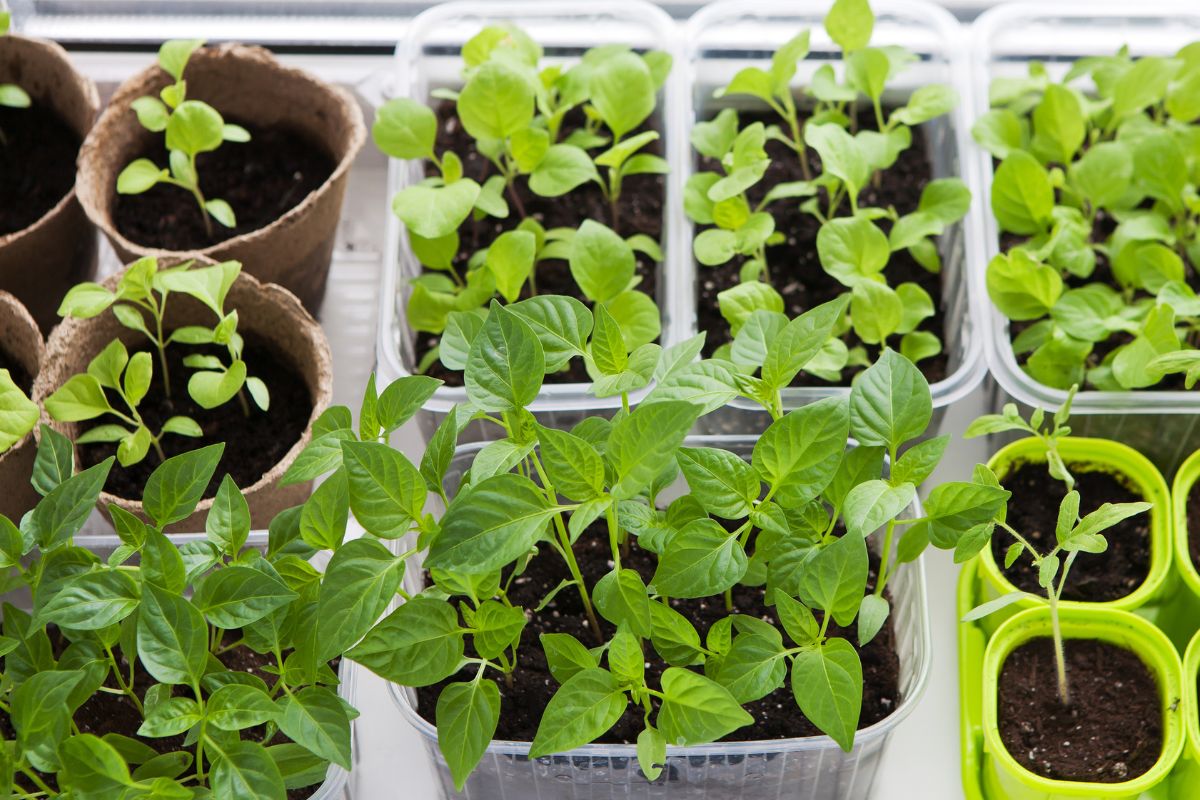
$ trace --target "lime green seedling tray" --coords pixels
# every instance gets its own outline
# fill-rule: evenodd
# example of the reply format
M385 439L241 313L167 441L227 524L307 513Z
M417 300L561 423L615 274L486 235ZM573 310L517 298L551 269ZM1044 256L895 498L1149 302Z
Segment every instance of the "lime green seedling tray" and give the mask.
M961 772L965 800L1010 800L1005 797L989 794L984 790L983 673L987 633L978 623L963 623L958 626L960 700ZM1200 796L1200 782L1192 779L1197 773L1186 774L1190 759L1182 757L1168 779L1138 797L1142 800L1194 800ZM959 619L981 602L978 592L977 560L973 560L961 570L958 583L956 610ZM1200 661L1200 645L1196 646L1193 662ZM1186 673L1185 681L1195 679L1195 672Z

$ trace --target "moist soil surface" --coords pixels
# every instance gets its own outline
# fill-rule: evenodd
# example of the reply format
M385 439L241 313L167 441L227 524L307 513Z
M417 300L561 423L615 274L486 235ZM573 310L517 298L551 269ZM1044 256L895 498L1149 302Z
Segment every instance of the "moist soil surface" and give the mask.
M530 615L548 593L570 576L562 558L549 549L532 561L526 571L514 581L508 596L513 604L526 608L530 620L522 634L513 688L507 687L502 677L497 682L502 698L502 710L495 740L532 741L544 710L559 685L550 672L538 637L544 633L569 633L590 648L596 644L577 591L572 586L562 590L542 612ZM899 662L891 619L866 647L857 647L856 631L831 624L827 635L844 637L854 644L862 660L864 683L860 730L892 714L900 701ZM801 713L786 679L783 687L761 699L744 706L756 722L733 732L722 741L769 740L820 735L820 731ZM593 525L580 537L574 548L585 582L590 587L613 568L606 531ZM702 599L670 600L670 605L693 623L703 641L710 626L728 615L722 596ZM739 585L733 589L734 613L756 616L780 627L773 608L764 604L764 588ZM643 727L643 713L631 707L599 742L633 744ZM475 671L468 669L435 686L418 689L418 710L433 724L433 713L440 691L451 682L473 679ZM622 556L622 567L636 569L648 584L658 561L654 555L633 545L628 556ZM656 689L666 666L647 641L646 684ZM873 588L878 562L872 553L869 586ZM615 633L615 628L601 618L606 639Z
M1126 519L1104 532L1109 548L1102 554L1082 554L1072 565L1062 597L1066 600L1093 602L1112 601L1126 596L1138 588L1149 575L1151 556L1150 515L1146 512ZM1002 479L1004 487L1012 492L1008 505L1007 522L1041 552L1052 550L1056 539L1055 532L1059 507L1066 494L1066 484L1049 476L1045 463L1023 463ZM1138 502L1146 499L1133 491L1127 483L1107 471L1082 471L1081 464L1068 464L1081 497L1080 516L1085 516L1106 503ZM1005 577L1020 590L1043 595L1031 557L1026 552L1009 568L1003 570ZM1014 541L1009 534L999 530L991 541L992 554L998 566L1003 567L1006 551Z
M185 350L176 344L167 348L171 390L169 400L164 392L157 350L153 350L154 375L150 390L139 406L139 412L152 431L158 431L166 420L175 415L189 416L199 424L205 435L197 439L167 433L160 442L167 458L214 443L226 443L222 458L203 497L213 497L225 474L231 475L239 487L248 488L279 462L304 433L313 408L311 395L302 377L290 367L289 360L262 339L246 333L243 355L250 375L263 379L270 393L269 412L261 412L246 393L250 413L246 416L237 398L212 410L203 410L187 394L187 381L193 371L183 365L183 357L196 352L217 355L228 364L228 353L221 348L190 347ZM143 461L125 468L114 462L104 489L120 498L141 500L146 480L161 462L152 447ZM116 443L76 445L82 468L89 467L116 453ZM109 424L115 420L107 416L81 424L81 433L100 424ZM110 405L124 410L122 401L109 390Z
M336 167L333 157L298 131L274 127L259 127L239 121L252 134L249 143L225 142L215 151L196 157L202 194L208 199L223 199L231 205L238 225L231 230L212 220L211 236L205 228L204 217L193 194L177 186L160 184L139 195L117 195L114 213L115 226L126 239L141 245L173 251L201 249L262 228L280 218L326 182ZM164 169L169 161L163 137L156 135L152 147L135 157L146 157Z
M790 319L849 290L822 269L815 244L821 221L799 209L800 200L778 200L767 207L775 219L776 231L785 234L786 242L766 249L772 286L783 296L785 312ZM901 216L916 210L923 188L932 178L932 167L927 156L924 129L919 126L912 129L912 143L890 168L880 173L860 194L860 207L894 207ZM739 271L745 259L740 256L717 268L697 264L696 294L698 329L706 334L705 355L710 356L717 347L732 340L729 325L720 312L717 294L740 284ZM936 334L946 347L941 276L924 269L905 249L891 254L885 273L890 287L911 281L921 286L934 301L935 314L921 323L918 329ZM781 142L769 140L764 147L772 161L764 178L747 192L752 205L757 204L771 187L781 183L805 179L797 154ZM948 373L948 356L943 352L917 364L930 384L944 379ZM739 119L742 129L753 123L778 124L778 118L767 112L740 112ZM796 386L825 386L832 385L802 371L792 384ZM876 129L873 114L859 114L859 129ZM820 159L810 147L807 152L813 174L820 174ZM839 385L848 385L860 367L844 368ZM720 171L715 161L701 158L701 169ZM862 344L851 331L844 338L849 347ZM866 345L872 363L880 352L879 346ZM892 224L886 219L875 221L886 234ZM822 209L829 203L822 189Z
M1011 653L1002 666L998 687L998 717L1000 738L1008 752L1024 767L1046 778L1085 782L1114 783L1130 780L1148 771L1158 759L1164 742L1157 684L1147 667L1135 653L1110 643L1083 639L1066 639L1064 650L1071 704L1065 707L1059 699L1052 638L1044 637L1025 643Z
M1189 491L1186 510L1187 514L1189 551L1193 565L1200 569L1200 480Z
M75 178L75 163L81 140L66 124L47 108L35 105L29 108L19 109L0 106L0 192L0 236L27 228L51 210L73 187Z
M97 691L75 713L73 719L80 733L102 737L111 733L133 738L161 754L186 750L195 755L194 746L185 746L185 734L159 738L138 736L137 731L142 723L142 716L126 695ZM220 654L219 659L229 671L251 673L271 686L277 678L262 668L274 664L274 656L259 654L243 646ZM134 665L134 691L143 701L146 690L157 682L146 672L139 659ZM243 739L261 742L265 745L275 745L292 741L277 731L270 741L263 741L266 731L262 725L242 731ZM319 784L287 790L287 800L307 800ZM55 655L59 658L68 643L54 628L47 628ZM6 741L15 739L15 732L8 714L0 712L0 733ZM128 674L129 662L119 650L113 647L124 675ZM15 784L32 792L28 779L17 774ZM53 775L38 773L39 777L53 788L58 786ZM224 643L231 643L236 637L237 631L225 632ZM110 674L105 686L114 689L120 688ZM331 662L331 668L337 671L338 662ZM181 686L176 695L183 691Z
M25 369L20 361L10 355L2 349L0 349L0 369L5 369L9 371L10 377L15 384L29 397L33 381L33 377Z
M603 223L625 237L638 233L645 234L663 246L662 235L665 175L635 175L623 179L615 221L611 207L596 183L590 182L558 198L543 198L529 189L526 177L519 178L505 196L510 212L507 220L488 217L476 221L472 216L459 228L460 250L454 262L459 275L465 275L468 261L474 252L487 248L502 232L516 228L524 216L534 217L547 230L558 227L578 228L588 218ZM438 124L436 152L451 150L462 158L464 175L482 183L497 172L495 166L475 148L475 142L460 124L453 102L443 101L437 107ZM572 277L566 260L545 260L534 267L538 294L567 295L588 303ZM637 288L657 300L657 263L640 252L635 252L636 275L642 279ZM573 359L566 370L546 376L546 383L591 382L580 359ZM448 369L436 361L424 373L453 386L463 386L463 372ZM440 341L437 335L417 332L415 349L417 362ZM567 114L561 127L560 141L584 125L582 112L574 111ZM662 139L649 144L639 152L663 156ZM630 138L646 130L661 130L653 116L642 127L625 137ZM427 176L441 175L433 164L427 164ZM531 296L527 281L520 298ZM603 148L590 151L594 158ZM602 177L607 176L607 168L600 168Z

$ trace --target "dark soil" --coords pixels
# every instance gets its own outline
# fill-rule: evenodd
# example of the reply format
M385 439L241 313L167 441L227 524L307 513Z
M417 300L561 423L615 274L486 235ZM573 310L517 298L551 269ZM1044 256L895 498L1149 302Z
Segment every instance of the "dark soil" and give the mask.
M2 349L0 349L0 369L5 369L9 371L10 378L28 397L30 393L33 381L33 377L26 370L20 361L12 357Z
M1092 602L1112 601L1126 596L1138 588L1148 576L1151 558L1150 516L1148 512L1126 519L1104 532L1109 548L1102 554L1081 554L1071 567L1063 594L1065 600ZM1059 505L1066 494L1065 484L1048 476L1045 463L1023 463L1002 479L1004 486L1014 494L1008 503L1007 522L1041 552L1053 550ZM1081 496L1080 517L1090 513L1105 503L1137 502L1146 499L1133 491L1125 481L1108 472L1083 471L1083 464L1067 464L1076 480L1076 488ZM1043 595L1029 555L1024 553L1004 574L1018 589ZM1011 536L999 531L991 540L992 556L1002 569L1007 548L1013 543Z
M186 734L158 738L137 736L136 732L142 724L142 716L126 695L98 691L76 711L73 719L80 733L102 737L110 733L119 734L133 738L162 754L187 750L195 754L194 747L185 746ZM244 646L220 654L219 659L229 671L250 673L262 679L271 687L277 678L262 668L274 664L274 656L256 653ZM134 663L134 690L143 701L145 691L157 682L145 671L140 661ZM273 745L292 741L277 731L270 741L263 741L266 731L264 725L243 730L242 738ZM287 800L305 800L311 796L318 784L287 790ZM8 715L0 712L0 733L6 741L15 739L15 730ZM56 657L66 648L67 642L51 627L48 631ZM128 674L129 662L118 649L114 648L124 675ZM54 775L38 773L40 778L52 787L58 787ZM26 779L18 774L15 784L33 792ZM231 643L237 635L236 631L225 632L224 643ZM110 673L106 686L113 689L120 688ZM331 667L336 671L337 663L331 661ZM176 696L184 691L181 687Z
M1045 637L1026 642L1011 653L1001 668L998 689L998 720L1001 739L1009 753L1024 767L1046 778L1085 782L1116 783L1131 780L1147 772L1157 762L1163 747L1162 719L1157 685L1150 671L1135 653L1110 643L1083 639L1066 640L1064 649L1071 703L1065 708L1059 700L1052 639Z
M499 679L503 710L495 740L532 741L546 705L559 685L550 672L538 637L544 633L570 633L590 648L596 643L577 592L572 586L560 592L542 613L530 616L519 646L515 685L510 689ZM858 649L865 675L860 730L890 715L900 702L899 665L893 626L890 620L866 648L857 648L856 632L831 624L828 635L845 637ZM730 734L724 741L768 740L821 735L820 731L800 712L787 680L782 688L744 707L757 721ZM531 562L526 572L515 580L508 596L513 604L531 610L569 575L562 558L549 549ZM590 587L612 568L607 532L593 526L577 541L574 549L585 581ZM703 641L711 624L729 615L722 597L689 600L672 599L669 604L694 624ZM733 589L734 613L757 616L779 627L773 608L764 604L764 588L739 585ZM632 708L598 741L602 743L634 743L643 725L643 713ZM418 689L419 710L431 723L438 696L446 684L474 677L474 671L467 670L435 686ZM622 568L635 568L648 583L658 559L634 544L628 556L622 558ZM655 689L666 666L647 641L646 683ZM616 633L614 627L601 618L606 638ZM873 554L869 585L875 582L877 560Z
M636 175L623 179L616 221L599 187L592 181L559 198L543 198L531 192L524 177L513 184L519 204L507 193L510 214L507 219L486 218L479 220L470 217L459 229L461 248L454 265L460 274L465 274L470 256L476 251L487 248L500 233L516 228L522 219L521 206L527 216L537 219L547 230L558 227L578 228L587 218L601 222L626 237L639 233L646 234L666 248L661 240L666 175ZM453 102L441 101L437 107L439 124L436 151L451 150L462 158L464 175L482 183L496 172L494 165L476 149L474 141L460 125ZM538 293L566 295L587 302L572 277L567 263L562 260L547 260L534 267ZM642 279L637 288L657 300L657 263L636 251L636 274ZM573 358L567 370L546 376L546 383L591 382L581 360ZM463 386L463 377L460 371L449 370L437 361L425 373L452 386ZM439 342L439 336L417 332L415 349L417 361ZM577 111L567 115L561 128L560 141L585 124L581 112ZM628 134L628 138L646 130L662 130L653 115L641 128ZM649 144L639 152L663 155L662 139ZM427 175L438 175L436 166L428 164ZM521 298L531 294L527 283ZM591 151L594 158L603 148ZM608 170L601 168L602 177Z
M812 215L799 211L800 200L778 200L769 206L778 230L786 236L785 243L766 249L772 284L784 299L784 312L791 318L850 291L822 269L815 243L821 223ZM902 215L916 210L922 189L932 180L932 169L927 156L924 130L918 126L912 130L912 143L890 167L860 193L860 206L893 207ZM728 324L719 309L718 294L739 284L739 271L745 259L740 257L717 267L697 265L696 300L699 331L706 332L705 355L711 355L719 346L732 340ZM944 313L941 275L928 272L905 250L892 253L885 272L890 287L911 281L921 286L933 299L936 314L922 322L918 329L936 334L945 344ZM799 158L786 145L769 139L764 147L772 161L765 178L747 192L753 206L776 184L804 179ZM930 384L944 379L948 373L948 357L945 351L918 364ZM757 121L768 125L777 124L779 119L767 112L741 112L739 117L742 128ZM829 386L827 382L802 372L792 384L796 386ZM860 367L845 368L839 385L848 386ZM810 147L807 155L814 174L819 174L821 160ZM874 129L873 112L860 114L859 127ZM844 339L850 348L861 343L851 330ZM702 158L701 168L720 171L715 162ZM866 345L872 363L880 352L879 346ZM889 220L875 221L885 233L891 229ZM822 190L822 208L828 203Z
M225 142L216 151L199 155L197 161L201 190L207 199L224 199L233 208L238 225L231 230L213 221L211 237L206 230L200 207L190 192L176 186L159 185L140 195L117 195L114 222L120 233L135 243L172 251L201 249L267 226L301 203L309 194L323 185L335 169L335 159L299 131L272 127L264 128L240 122L252 135L247 143ZM152 147L136 157L147 157L165 169L168 157L163 137L156 136Z
M1186 510L1187 515L1189 551L1193 565L1200 569L1200 480L1189 491Z
M138 409L152 431L158 431L168 418L178 415L191 416L205 432L199 440L168 433L161 440L167 458L221 441L225 443L224 454L203 497L214 496L225 474L230 474L239 487L248 488L273 467L301 437L308 425L313 406L311 395L303 379L290 365L289 360L264 341L247 333L243 353L250 375L261 378L267 385L270 395L269 413L261 412L246 393L250 412L247 417L236 398L213 410L203 410L187 394L187 381L193 371L183 365L183 357L198 352L219 355L227 364L228 353L216 348L170 346L167 350L171 384L171 398L167 399L163 390L157 352L153 351L155 371L150 390ZM146 458L127 468L114 463L105 487L108 492L125 499L141 499L146 481L161 462L152 447ZM77 445L82 468L89 467L116 453L116 443ZM114 421L108 416L81 424L81 432ZM124 409L122 401L109 391L112 407Z
M0 106L0 198L0 236L27 228L53 208L73 188L75 177L75 162L81 142L80 138L48 108L38 104L24 110Z

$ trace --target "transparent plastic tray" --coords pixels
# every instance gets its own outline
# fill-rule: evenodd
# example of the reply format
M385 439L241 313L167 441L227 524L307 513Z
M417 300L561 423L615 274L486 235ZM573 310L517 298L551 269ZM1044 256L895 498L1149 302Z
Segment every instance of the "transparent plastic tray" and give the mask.
M1030 61L1043 61L1054 78L1060 78L1078 57L1113 54L1125 44L1133 56L1174 54L1182 45L1200 39L1200 5L1191 2L1122 4L1041 2L1005 4L983 13L972 26L971 59L975 118L988 111L988 88L993 77L1026 75ZM1169 476L1187 454L1200 447L1200 430L1197 426L1200 395L1186 391L1088 391L1078 392L1072 406L1074 431L1088 435L1116 439L1141 450ZM972 289L980 307L987 363L1000 391L994 394L996 408L1010 399L1028 407L1057 408L1065 398L1065 392L1041 384L1028 375L1017 362L1012 349L1007 319L994 308L986 292L986 265L999 251L999 229L988 203L993 179L992 156L972 142L970 146L983 206L984 237L978 257L972 259Z
M664 154L675 172L678 152L686 141L678 123L685 104L676 24L660 8L637 0L620 0L604 3L553 3L525 0L516 2L457 2L436 6L416 17L397 51L397 67L403 77L396 93L426 102L432 88L461 86L461 46L485 25L511 21L527 31L546 50L546 62L575 61L586 49L603 44L626 44L640 50L664 49L675 58L675 65L660 94L656 115L661 125ZM423 270L411 251L400 220L388 213L386 257L380 296L378 358L381 374L391 381L412 373L415 362L415 336L405 321L405 309L410 291L406 284ZM545 424L566 428L588 414L621 407L620 397L598 398L586 392L589 384L546 384L530 408ZM670 299L678 292L675 279L685 255L679 245L681 199L675 181L666 180L662 242L665 260L658 268L657 301L664 315L662 345L671 345ZM441 387L420 412L421 429L429 434L452 405L467 400L464 387ZM424 179L423 164L416 161L393 161L389 173L389 194ZM468 439L482 435L478 429L466 435Z
M771 797L802 797L808 800L864 800L869 796L889 736L917 705L926 686L932 657L923 559L898 567L891 585L892 615L900 664L901 701L894 712L884 720L857 732L854 750L847 754L827 736L669 748L664 778L650 784L640 772L633 745L588 745L563 754L529 760L529 742L493 741L462 793L456 792L448 767L438 748L436 728L417 713L415 691L389 683L389 688L404 720L418 731L442 788L443 800L490 800L546 798L580 800L602 797L683 800ZM749 458L756 439L750 436L692 436L687 441L688 445L719 447ZM454 489L483 443L459 446L447 476L447 486ZM419 564L410 564L405 580L408 591L420 591L423 572ZM921 516L920 502L915 502L908 513ZM668 490L662 498L675 496ZM682 480L673 489L680 492Z
M920 57L889 86L889 101L902 102L919 86L934 83L950 84L961 97L955 111L924 126L934 178L960 177L971 190L973 201L967 216L941 236L943 287L941 305L945 314L945 350L949 358L947 378L930 385L935 408L943 408L969 394L985 374L981 335L968 288L968 264L979 245L983 195L966 160L970 126L971 90L964 48L965 31L947 10L922 0L877 0L871 4L877 17L872 43L905 46ZM712 93L745 66L767 66L777 48L805 27L811 31L811 53L799 66L794 84L805 87L818 67L830 62L841 74L841 53L824 32L823 20L830 3L812 0L727 0L704 7L689 20L685 37L685 54L689 85L685 130L685 155L674 177L679 195L697 164L686 140L693 124L713 115L719 108L738 105L737 98L715 100ZM677 291L672 297L671 320L679 327L670 337L678 342L697 333L695 288L707 268L696 263L691 252L692 223L678 209L687 247ZM755 405L739 398L728 408L701 421L709 431L737 433L761 430L766 420ZM828 396L848 393L848 387L787 387L782 397L786 411Z

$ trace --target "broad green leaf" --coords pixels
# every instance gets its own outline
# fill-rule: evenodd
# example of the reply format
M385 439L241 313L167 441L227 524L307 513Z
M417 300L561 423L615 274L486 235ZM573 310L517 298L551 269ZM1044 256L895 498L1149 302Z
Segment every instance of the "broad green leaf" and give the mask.
M169 458L156 468L147 480L143 496L143 507L159 528L184 519L194 511L210 481L223 452L224 444L214 444Z
M656 87L648 67L642 58L630 51L611 54L589 72L589 99L617 140L636 128L654 111Z
M829 735L846 751L851 751L860 716L863 686L861 661L855 649L844 639L834 638L819 647L802 651L792 664L792 689L801 710L818 728Z
M529 181L529 189L541 197L560 197L591 181L600 181L600 176L593 161L586 151L579 147L569 144L555 144L550 146L530 176Z
M600 669L587 669L576 674L566 681L551 698L544 711L530 750L530 758L537 758L555 753L565 752L593 741L609 730L622 715L628 704L628 700L614 676L608 671Z
M457 614L447 602L420 596L406 602L372 628L361 642L347 653L347 657L361 664L387 680L407 686L423 686L437 683L455 672L464 653L464 630L459 627Z
M229 800L252 797L262 800L285 800L286 794L282 775L266 748L256 742L221 739L220 744L213 736L205 736L205 752L213 760L209 779L213 800Z
M849 427L848 405L844 397L832 397L801 407L772 423L755 444L752 465L764 482L774 489L777 498L796 507L817 497L833 479L844 453Z
M989 298L1008 319L1020 321L1037 319L1046 315L1055 306L1063 292L1062 276L1051 266L1038 262L1023 249L1017 248L1006 254L999 254L992 259L987 268L986 281Z
M380 542L367 538L349 540L333 554L320 587L317 609L317 642L320 646L317 656L320 661L328 660L347 649L363 637L384 611L395 596L404 572L404 561L398 559Z
M83 630L99 630L118 623L136 609L140 600L140 586L127 573L116 570L99 570L78 575L66 582L37 613L38 624L50 622L64 628Z
M415 185L406 187L394 196L392 203L392 211L404 224L409 231L426 239L437 239L451 235L458 229L471 213L482 189L474 180L464 178L443 186Z
M232 556L237 554L245 543L249 534L251 523L248 503L231 476L227 474L222 480L206 519L206 532L208 539L228 554Z
M817 250L823 269L845 286L852 287L861 282L875 279L887 265L890 254L888 238L873 222L860 217L844 217L833 219L821 226L817 236Z
M279 710L268 693L257 687L238 684L229 684L220 687L207 698L205 709L205 716L208 722L222 730L237 731L276 720L279 716Z
M769 344L761 373L762 379L768 386L780 389L790 384L797 374L820 353L831 336L847 305L849 299L844 296L810 309L789 322L775 339Z
M563 431L538 426L538 441L543 465L556 491L570 499L581 502L594 498L603 491L605 479L604 463L597 449L585 440Z
M557 512L557 508L548 504L545 496L532 481L514 472L495 476L470 486L455 498L441 522L441 529L430 546L426 567L469 573L489 572L504 567L529 550L542 535L551 516Z
M496 683L490 680L477 680L472 682L454 683L447 686L439 694L435 714L439 748L449 768L457 790L462 791L469 777L485 753L497 728L501 706L500 694Z
M68 543L82 527L95 506L113 463L114 458L110 457L104 461L64 480L47 493L45 497L28 516L28 529L44 552Z
M992 210L1002 230L1025 235L1033 235L1041 232L1048 227L1054 205L1054 192L1048 173L1031 154L1019 150L1011 153L1003 160L995 172L991 193Z
M689 522L671 538L665 552L661 554L651 585L656 592L672 597L697 598L719 594L737 583L745 574L748 562L745 551L740 543L715 521L705 518Z
M715 682L688 669L672 667L663 672L662 683L663 700L657 719L658 726L668 743L678 745L701 744L715 741L740 728L753 723L753 717L744 710L727 690Z
M465 373L465 383L469 399L474 406L485 411L513 411L529 405L539 393L544 377L544 355L539 341L530 327L521 317L494 303L484 326L472 343Z
M372 126L372 137L377 147L390 157L402 159L428 158L433 155L437 129L437 121L434 112L424 104L411 98L391 98L376 111L376 118Z
M852 387L849 404L850 418L850 433L862 445L873 446L878 445L887 446L894 452L905 442L924 433L932 416L932 402L928 383L913 363L894 351L885 350L876 362L859 376Z
M351 738L350 721L342 702L332 690L326 687L310 686L279 700L282 711L277 721L281 732L289 738L319 756L347 769L351 769Z
M570 634L550 633L540 635L540 641L550 670L555 679L561 684L565 683L581 671L598 668L597 657Z
M597 609L604 618L615 625L628 625L630 630L641 638L648 638L651 634L651 621L650 602L646 587L639 573L632 569L615 569L605 574L592 589L592 597Z
M759 479L752 468L740 457L726 450L703 447L699 448L681 447L675 456L687 481L691 494L703 504L710 513L729 519L741 519L748 515L754 502L758 500L761 488Z
M858 612L861 599L864 594L868 575L868 558L865 540L859 535L847 533L818 551L808 562L807 568L800 581L800 599L809 607L821 609L830 614L839 625L848 626Z
M346 472L349 505L356 518L369 532L384 538L399 538L408 532L414 520L421 518L427 495L425 481L417 470L401 452L381 443L345 441L343 445L343 461Z
M1032 143L1033 149L1048 161L1070 165L1075 154L1083 144L1086 133L1086 117L1076 92L1060 84L1052 84L1047 86L1040 103L1034 108L1032 116L1034 133Z
M539 295L510 305L506 309L521 317L535 334L542 346L546 373L561 371L572 357L585 355L587 348L587 341L593 329L593 316L584 304L572 297L549 295Z
M152 586L145 586L137 620L137 652L142 664L152 677L164 684L191 684L198 683L206 668L208 656L208 628L200 611L185 599Z
M612 299L626 289L634 276L635 262L632 250L628 243L608 227L592 220L585 220L571 240L569 262L572 275L586 297L595 302L604 302Z
M214 571L204 576L197 582L193 602L195 606L214 626L227 630L243 627L290 603L298 596L282 582L264 572L246 566L232 565Z
M860 484L850 491L845 498L843 509L847 533L851 535L868 536L896 517L916 499L916 490L912 483L903 482L894 486L886 481L880 480L872 480Z
M633 498L648 487L651 483L673 460L674 454L698 416L700 409L690 403L679 401L664 401L647 405L643 404L614 424L609 439L606 455L617 477L610 493L618 500Z
M529 125L534 113L534 91L529 81L513 66L500 60L491 60L481 65L472 75L460 93L457 102L458 117L467 131L476 140L503 140Z

